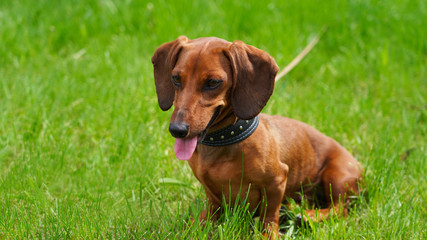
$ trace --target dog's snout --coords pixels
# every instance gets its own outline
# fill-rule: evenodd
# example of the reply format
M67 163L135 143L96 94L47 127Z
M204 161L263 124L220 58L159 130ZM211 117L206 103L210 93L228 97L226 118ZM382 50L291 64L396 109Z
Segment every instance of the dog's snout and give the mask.
M189 132L189 125L185 123L170 123L169 128L169 130L172 136L176 138L183 138L187 136Z

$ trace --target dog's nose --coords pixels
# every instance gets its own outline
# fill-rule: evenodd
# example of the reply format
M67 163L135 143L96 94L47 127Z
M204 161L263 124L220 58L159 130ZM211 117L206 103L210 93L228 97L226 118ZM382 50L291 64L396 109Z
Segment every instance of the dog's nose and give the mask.
M169 130L172 136L176 138L183 138L187 136L189 131L189 125L185 123L170 123L169 128Z

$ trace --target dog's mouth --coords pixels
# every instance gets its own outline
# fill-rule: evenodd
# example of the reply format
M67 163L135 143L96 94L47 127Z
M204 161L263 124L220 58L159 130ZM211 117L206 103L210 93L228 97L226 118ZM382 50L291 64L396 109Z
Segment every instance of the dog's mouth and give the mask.
M176 157L180 160L189 160L193 154L197 145L198 140L197 142L198 137L196 135L195 137L189 138L176 138L175 141L174 149Z
M180 160L189 160L193 154L198 144L202 142L206 135L206 130L205 130L193 137L185 138L176 138L175 141L174 149L176 157Z
M209 128L212 123L216 118L220 112L221 106L220 106L216 108L215 112L212 117L206 128L200 133L196 135L191 137L181 138L176 138L175 141L174 149L176 157L181 160L189 160L192 156L198 144L202 142L206 136L207 129Z

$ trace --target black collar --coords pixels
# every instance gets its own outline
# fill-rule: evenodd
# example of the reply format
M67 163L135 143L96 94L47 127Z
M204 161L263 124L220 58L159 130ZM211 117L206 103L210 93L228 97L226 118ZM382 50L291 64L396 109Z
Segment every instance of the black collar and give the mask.
M257 116L250 120L242 120L238 119L235 124L231 125L219 130L209 134L207 134L201 142L202 144L210 146L223 146L232 144L237 143L245 139L251 135L256 129L259 123L259 117Z

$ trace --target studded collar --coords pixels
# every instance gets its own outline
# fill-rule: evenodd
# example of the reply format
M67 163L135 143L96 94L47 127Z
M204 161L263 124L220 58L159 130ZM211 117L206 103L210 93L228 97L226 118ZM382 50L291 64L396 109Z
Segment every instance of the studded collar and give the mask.
M256 129L259 123L259 117L257 116L250 120L244 120L238 119L235 124L230 125L224 128L209 134L207 134L201 142L202 144L210 146L223 146L232 144L237 143L245 139L251 135Z

